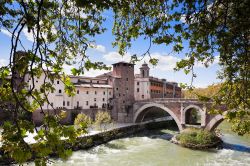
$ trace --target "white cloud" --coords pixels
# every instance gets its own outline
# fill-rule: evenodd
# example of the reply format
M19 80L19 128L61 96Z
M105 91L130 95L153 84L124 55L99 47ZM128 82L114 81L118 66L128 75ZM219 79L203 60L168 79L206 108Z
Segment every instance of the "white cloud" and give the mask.
M95 70L91 69L91 70L85 72L84 75L84 76L91 77L95 77L102 74L109 72L111 71L107 70Z
M207 63L209 68L210 65L211 66L215 65L219 63L219 56L215 56L213 62L209 62ZM204 63L196 61L195 66L193 67L200 68L206 68L206 65L205 67Z
M0 33L1 32L9 37L12 37L12 34L8 31L5 29L0 29Z
M23 32L23 33L27 40L32 41L30 42L34 42L33 32L31 31L32 32L28 32L28 28L26 27L24 27Z
M83 75L84 76L91 77L95 77L99 75L103 74L107 72L111 72L108 70L98 70L90 69L89 71L85 71ZM71 73L72 75L71 70L74 66L71 66L64 64L63 66L63 70L66 74L71 75Z
M106 51L106 50L105 46L101 45L96 45L95 48L96 50L102 53L105 53Z
M152 53L151 56L153 58L155 58L159 60L157 65L155 67L156 70L167 71L173 71L173 70L176 66L176 61L177 63L180 59L174 56L170 55L166 55L159 53ZM148 59L149 62L149 57L145 58Z
M124 61L129 62L132 55L129 53L127 53L124 55L123 56L121 55L117 52L111 51L113 52L108 52L108 53L103 55L103 58L108 62L115 63L120 61Z
M0 59L0 67L5 66L8 64L8 60L4 59Z
M152 70L170 71L173 71L173 69L175 66L177 61L181 60L180 59L174 56L170 55L166 55L159 53L155 52L157 53L152 53L151 56L153 58L155 58L159 60L157 65L153 67L154 66L150 66ZM106 61L109 62L113 63L121 61L124 61L129 62L132 55L129 53L128 53L123 56L116 52L109 52L103 56ZM140 71L139 70L139 69L144 62L149 63L150 58L151 57L147 56L143 58L142 57L138 57L139 59L143 59L141 61L137 62L135 68L136 72Z

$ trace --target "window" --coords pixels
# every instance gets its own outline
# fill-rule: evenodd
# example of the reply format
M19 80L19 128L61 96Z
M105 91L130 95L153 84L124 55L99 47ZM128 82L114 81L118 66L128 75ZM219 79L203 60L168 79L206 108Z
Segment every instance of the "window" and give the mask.
M77 94L79 94L79 90L77 90Z
M139 88L137 88L137 92L139 92Z
M57 84L59 84L59 81L57 81Z
M53 101L51 104L51 107L53 107Z
M111 91L110 90L109 95L111 95Z
M125 101L122 102L125 103Z
M59 93L62 93L61 89L59 89Z
M94 101L96 101L96 98L94 98Z
M86 106L88 106L88 101L86 101Z
M105 100L105 98L103 98L103 103Z
M142 99L144 99L144 95L142 95Z
M68 102L67 100L67 106L71 105L70 104L69 100Z
M129 90L127 87L126 90Z
M86 94L89 94L88 90L87 92L86 90Z
M97 91L95 91L95 94L97 94Z
M38 83L38 80L36 80L36 83Z
M79 107L79 101L77 101L77 107Z
M65 101L63 101L63 106L65 106Z
M118 88L115 89L118 91Z
M97 84L99 84L99 81L97 81Z
M104 90L103 95L105 95L105 91Z
M137 85L139 85L139 82L137 82Z
M119 94L119 98L121 96L120 92Z
M126 81L128 81L128 78L126 78Z

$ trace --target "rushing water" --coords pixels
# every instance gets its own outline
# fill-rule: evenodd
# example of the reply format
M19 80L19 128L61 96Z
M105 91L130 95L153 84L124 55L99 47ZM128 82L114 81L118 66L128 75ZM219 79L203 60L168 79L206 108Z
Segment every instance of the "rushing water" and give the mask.
M53 166L68 166L70 165L75 166L79 165L94 166L166 166L168 165L183 166L245 166L250 165L250 152L242 151L242 148L233 145L241 145L239 146L250 147L250 135L241 137L229 131L229 127L226 123L222 123L219 128L220 128L223 134L223 140L230 144L229 149L214 150L204 151L192 150L175 145L164 139L164 133L168 133L172 131L166 130L161 130L161 134L154 138L155 133L144 135L139 135L135 137L126 138L115 140L103 145L98 146L89 150L85 151L84 150L75 152L73 154L67 161L58 160L54 160Z

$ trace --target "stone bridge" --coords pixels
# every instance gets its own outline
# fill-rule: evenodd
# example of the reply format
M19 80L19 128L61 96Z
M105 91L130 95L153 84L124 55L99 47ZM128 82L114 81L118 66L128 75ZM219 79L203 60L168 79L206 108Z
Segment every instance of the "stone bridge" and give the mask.
M195 110L199 113L200 121L198 124L192 125L197 127L204 128L210 131L215 129L223 120L223 116L221 115L214 115L208 114L208 111L210 107L211 109L212 102L202 102L196 99L171 98L155 98L157 99L153 99L142 101L138 101L134 103L133 108L133 122L135 123L142 122L147 114L151 111L151 113L156 111L167 112L175 121L180 131L181 131L185 128L191 125L189 122L190 116L190 112L191 110Z

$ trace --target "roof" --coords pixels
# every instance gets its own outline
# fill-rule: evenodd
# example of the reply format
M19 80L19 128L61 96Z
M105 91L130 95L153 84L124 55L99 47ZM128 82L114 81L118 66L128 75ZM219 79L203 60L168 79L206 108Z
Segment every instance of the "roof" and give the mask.
M111 65L120 64L124 64L135 65L135 64L123 61L119 61L121 62L118 62Z
M71 75L68 77L73 78L83 79L94 80L100 80L105 81L108 79L104 78L106 79L102 78L94 77L80 76L75 76Z
M74 86L78 87L91 88L112 88L112 86L111 85L103 84L77 84Z

